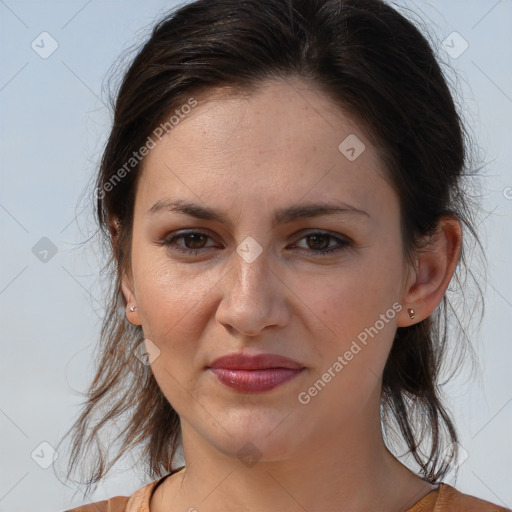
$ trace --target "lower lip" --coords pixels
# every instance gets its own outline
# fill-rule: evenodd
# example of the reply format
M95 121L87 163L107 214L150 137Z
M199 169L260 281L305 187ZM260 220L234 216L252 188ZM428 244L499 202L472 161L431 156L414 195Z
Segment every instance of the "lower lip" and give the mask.
M275 368L259 370L246 370L219 368L210 368L211 372L225 385L240 392L255 393L271 390L289 381L299 375L305 368L297 369Z

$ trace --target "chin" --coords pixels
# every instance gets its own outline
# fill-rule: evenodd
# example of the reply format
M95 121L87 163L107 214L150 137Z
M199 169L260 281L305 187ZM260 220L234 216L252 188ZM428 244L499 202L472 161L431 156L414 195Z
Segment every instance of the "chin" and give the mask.
M257 463L262 462L271 462L285 460L289 458L300 449L296 439L286 436L283 438L277 437L271 440L267 437L263 436L250 436L246 432L238 437L234 436L226 443L221 443L216 446L220 452L229 457L235 458L248 467L251 467Z
M216 445L217 449L228 456L239 458L243 461L252 459L264 461L273 461L286 459L303 447L301 439L307 430L303 420L298 423L299 416L292 411L285 409L255 410L253 405L252 410L238 411L232 411L227 418L224 414L221 423L229 434L222 430L222 439L211 439L212 444Z

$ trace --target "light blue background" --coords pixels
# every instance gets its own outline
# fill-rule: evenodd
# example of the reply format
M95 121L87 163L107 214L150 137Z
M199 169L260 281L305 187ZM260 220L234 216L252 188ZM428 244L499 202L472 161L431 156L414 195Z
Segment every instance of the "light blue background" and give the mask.
M0 0L0 63L1 154L0 215L1 237L0 312L2 335L0 366L1 391L0 402L0 512L27 511L53 512L116 495L128 495L149 481L142 475L119 467L90 498L82 499L60 483L51 468L43 469L31 459L31 453L44 441L55 447L78 413L78 390L84 390L92 374L91 354L100 328L102 283L97 278L100 259L91 245L82 250L79 244L93 234L94 226L89 197L81 197L96 169L110 124L110 114L103 103L107 98L101 89L110 66L125 48L143 40L151 25L175 2L153 1L46 1ZM455 30L469 43L468 49L456 60L439 50L458 73L458 87L466 108L466 117L486 155L486 179L482 205L488 213L480 227L490 264L485 317L480 332L470 335L481 363L481 378L458 377L448 388L450 402L461 436L461 443L469 456L460 467L457 487L463 491L512 508L511 463L512 390L510 374L512 343L509 321L512 315L512 188L511 120L512 116L512 1L437 1L399 2L420 14L440 42ZM42 31L48 31L60 46L48 59L42 59L30 46ZM45 264L31 250L42 237L48 237L59 251Z

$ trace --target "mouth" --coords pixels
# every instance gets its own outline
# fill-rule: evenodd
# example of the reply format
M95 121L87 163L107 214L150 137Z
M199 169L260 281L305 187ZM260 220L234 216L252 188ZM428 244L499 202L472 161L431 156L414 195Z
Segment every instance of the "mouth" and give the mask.
M304 366L298 362L286 357L273 354L248 355L242 354L230 354L215 360L207 369L224 385L239 392L252 393L258 393L268 391L282 385L296 377L305 370Z

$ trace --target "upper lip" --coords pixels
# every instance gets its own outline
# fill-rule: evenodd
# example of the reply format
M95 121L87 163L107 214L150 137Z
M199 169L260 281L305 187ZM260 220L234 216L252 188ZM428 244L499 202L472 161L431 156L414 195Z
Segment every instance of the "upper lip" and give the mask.
M298 362L287 357L275 354L263 353L265 354L252 355L237 353L232 353L219 358L209 365L210 368L241 369L239 370L258 370L274 368L299 369L305 368L304 366Z

